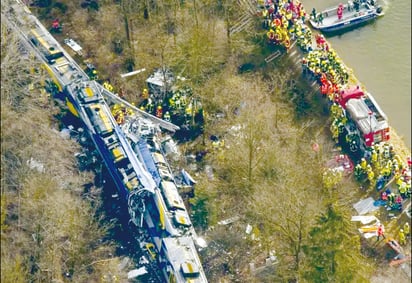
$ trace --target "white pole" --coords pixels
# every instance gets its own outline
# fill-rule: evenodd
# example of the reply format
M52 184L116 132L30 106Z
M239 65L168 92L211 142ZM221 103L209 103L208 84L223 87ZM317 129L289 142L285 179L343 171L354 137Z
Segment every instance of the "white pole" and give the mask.
M121 74L122 79L123 78L138 74L138 73L143 72L147 69L143 68L141 69L127 73L123 74Z

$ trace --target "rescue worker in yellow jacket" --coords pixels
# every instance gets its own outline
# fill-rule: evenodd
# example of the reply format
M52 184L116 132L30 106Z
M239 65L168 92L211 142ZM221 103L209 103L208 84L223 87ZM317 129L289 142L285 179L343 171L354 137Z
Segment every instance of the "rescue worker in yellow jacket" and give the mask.
M402 230L401 228L398 235L399 239L399 243L400 245L404 245L406 244L406 240L404 232L403 228Z
M145 89L147 88L143 89L142 94L142 99L147 100L149 97L149 93L147 89Z
M405 236L408 237L409 237L410 229L409 222L406 222L404 225L403 229L404 231Z

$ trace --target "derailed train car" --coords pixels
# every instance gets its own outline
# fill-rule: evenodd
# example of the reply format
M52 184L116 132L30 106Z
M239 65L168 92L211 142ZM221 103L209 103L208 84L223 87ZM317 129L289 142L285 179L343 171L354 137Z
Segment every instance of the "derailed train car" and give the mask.
M54 83L56 90L64 94L69 110L83 122L114 181L121 197L128 206L131 219L136 225L136 229L146 234L156 249L157 255L151 259L156 261L163 282L207 282L195 245L196 235L184 204L179 194L170 169L158 145L154 144L154 131L149 135L145 134L143 127L133 128L139 130L125 134L126 128L121 128L116 122L111 113L110 109L103 96L104 88L95 81L91 81L81 68L64 50L47 30L21 1L16 1L2 15L6 20L9 27L17 32L27 49L32 50L44 64ZM153 121L161 122L165 128L174 129L172 124L137 113L132 122L156 128ZM160 131L159 125L156 129Z

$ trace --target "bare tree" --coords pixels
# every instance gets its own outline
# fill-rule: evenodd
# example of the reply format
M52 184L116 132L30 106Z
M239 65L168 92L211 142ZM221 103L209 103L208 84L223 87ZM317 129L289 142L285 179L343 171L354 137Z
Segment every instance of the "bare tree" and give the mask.
M78 282L85 282L92 278L97 282L110 271L120 280L125 280L125 274L117 268L118 259L114 255L114 246L102 242L107 227L96 214L99 201L95 201L95 209L90 203L82 198L84 184L93 182L93 175L89 173L79 173L74 153L79 150L79 145L72 140L64 139L59 133L59 123L54 116L59 110L47 94L41 91L41 79L45 78L44 73L39 67L40 63L29 53L22 49L16 35L2 24L1 43L1 138L1 248L1 282L44 282L63 281L67 276ZM113 259L104 264L103 268L93 264L94 261Z

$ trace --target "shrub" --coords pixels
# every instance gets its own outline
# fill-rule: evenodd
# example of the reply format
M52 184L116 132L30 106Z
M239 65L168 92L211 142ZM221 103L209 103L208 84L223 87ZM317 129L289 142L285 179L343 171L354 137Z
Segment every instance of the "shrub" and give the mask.
M52 6L55 8L56 8L61 11L61 13L65 14L68 8L68 7L65 3L61 2L57 2Z

